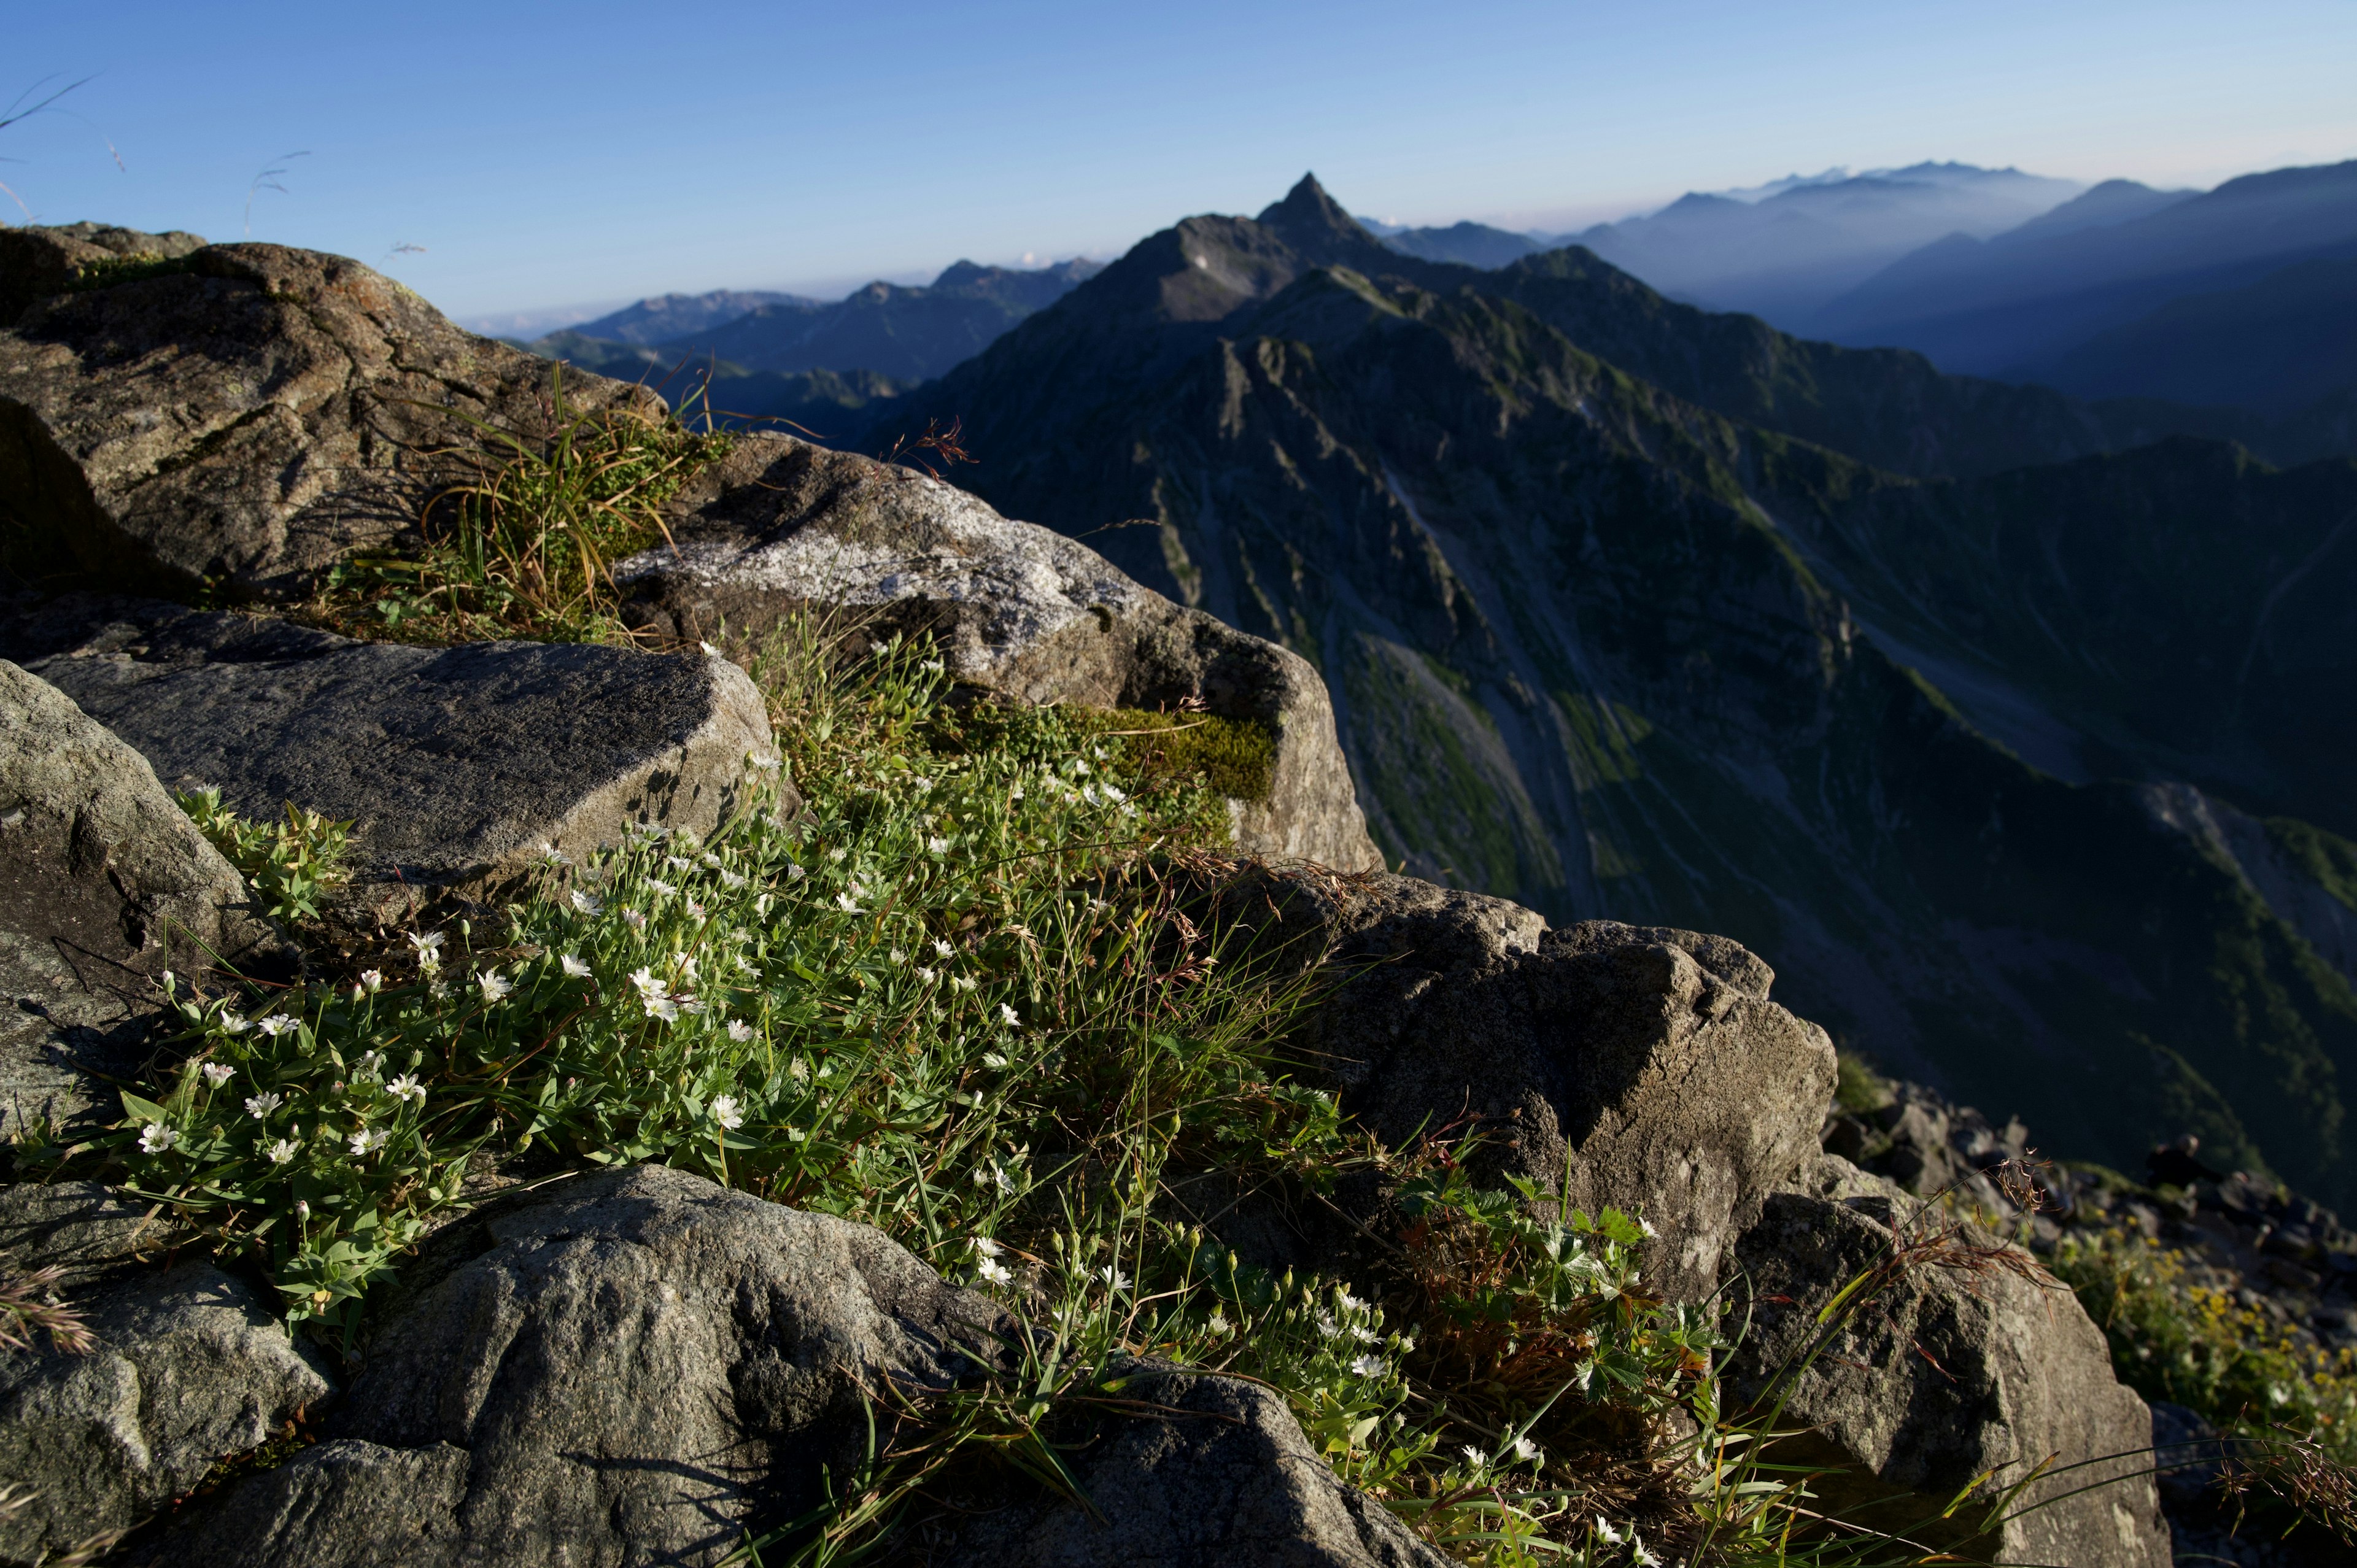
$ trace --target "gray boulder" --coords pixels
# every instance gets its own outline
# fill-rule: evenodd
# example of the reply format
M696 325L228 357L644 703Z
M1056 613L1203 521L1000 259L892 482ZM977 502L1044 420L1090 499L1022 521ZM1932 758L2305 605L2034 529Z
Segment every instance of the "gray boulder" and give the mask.
M946 1284L908 1252L870 1229L763 1202L676 1170L641 1167L572 1179L490 1208L439 1234L404 1271L395 1294L371 1313L377 1326L326 1443L242 1485L153 1545L147 1561L184 1568L334 1568L338 1565L714 1563L822 1499L822 1466L845 1477L865 1452L864 1387L942 1386L1001 1353L1009 1325L993 1303Z
M268 818L288 802L359 824L355 860L358 891L382 906L438 890L481 896L504 886L552 843L569 855L618 837L629 822L650 822L705 832L740 803L760 763L776 759L763 699L743 671L719 658L573 644L483 643L440 649L358 642L286 623L145 601L72 599L0 624L0 651L16 656L143 754L169 787L213 786L242 813Z
M1219 1568L1242 1563L1279 1568L1442 1568L1450 1559L1419 1540L1379 1503L1340 1482L1311 1447L1280 1396L1261 1384L1217 1376L1158 1369L1130 1376L1122 1395L1160 1407L1167 1414L1115 1421L1075 1458L1076 1477L1097 1514L1066 1499L988 1513L961 1536L948 1558L970 1568Z
M1785 1373L1783 1425L1812 1430L1776 1445L1775 1462L1828 1466L1814 1487L1835 1512L1975 1560L2089 1568L2167 1568L2171 1553L2151 1474L2152 1420L2141 1399L2115 1380L2104 1338L2068 1290L2040 1274L2029 1256L1970 1229L1957 1239L1984 1251L1981 1262L1917 1262L1852 1314L1823 1354L1803 1366L1819 1311L1847 1282L1893 1257L1894 1226L1907 1227L1923 1206L1885 1180L1824 1155L1795 1191L1774 1195L1737 1241L1728 1263L1738 1311L1749 1314L1750 1334L1727 1367L1726 1384L1734 1400L1758 1400ZM2000 1529L1966 1540L1985 1520L1937 1517L1953 1497L1986 1471L2007 1487L2050 1457L2053 1470L2016 1500ZM1910 1239L1938 1221L1936 1215L1914 1220Z
M1361 878L1277 878L1232 886L1222 899L1245 919L1273 907L1282 913L1258 938L1323 950L1333 972L1350 979L1311 1015L1311 1045L1324 1056L1347 1108L1391 1145L1477 1117L1499 1144L1505 1166L1563 1190L1577 1207L1641 1212L1661 1233L1648 1258L1647 1280L1674 1297L1695 1299L1714 1289L1727 1244L1817 1151L1816 1136L1835 1082L1835 1052L1824 1032L1767 999L1773 972L1728 939L1596 920L1552 930L1537 914L1509 902L1394 875Z
M197 1485L219 1460L256 1447L332 1389L315 1355L296 1343L253 1288L202 1261L156 1267L169 1240L140 1207L114 1199L93 1183L0 1187L0 1274L53 1266L64 1271L57 1293L81 1311L96 1342L88 1355L61 1354L44 1340L29 1350L0 1351L0 1474L32 1494L27 1507L0 1516L0 1563L27 1564L128 1529Z
M675 638L758 637L804 607L837 608L869 619L879 628L931 634L958 681L1017 703L1156 708L1199 698L1211 714L1265 725L1275 737L1275 774L1265 800L1232 802L1235 843L1244 853L1279 860L1305 860L1351 871L1381 868L1336 737L1329 697L1317 671L1298 656L1137 585L1092 550L1047 529L1003 518L975 497L911 470L770 433L748 437L683 495L674 542L625 562L617 572L634 624Z
M79 709L64 693L12 663L0 660L0 1136L13 1135L29 1118L76 1128L96 1110L108 1121L120 1112L89 1075L125 1075L142 1065L162 1002L157 978L168 967L194 976L222 961L272 971L287 961L274 930L242 908L248 895L239 875L173 804L146 759Z
M482 446L466 417L530 436L544 429L552 366L533 356L460 330L404 287L348 259L258 243L188 250L161 273L89 274L90 263L111 254L104 232L52 234L0 251L7 292L30 293L59 281L81 290L36 298L0 338L0 562L27 579L76 575L110 588L178 596L213 581L236 593L279 593L356 548L380 545L415 526L428 499L463 473L451 450ZM598 377L567 375L564 386L576 407L661 413L651 391ZM154 238L167 255L193 236L130 237L135 251Z

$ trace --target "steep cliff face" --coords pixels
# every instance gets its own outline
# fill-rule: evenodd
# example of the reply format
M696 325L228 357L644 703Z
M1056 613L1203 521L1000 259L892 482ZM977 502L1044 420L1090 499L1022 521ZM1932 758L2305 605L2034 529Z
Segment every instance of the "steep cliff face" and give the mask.
M2347 1181L2339 1078L2357 1069L2357 1000L2275 897L2155 813L2128 780L2193 778L2262 815L2330 815L2332 755L2302 748L2355 732L2335 518L2357 510L2357 469L2344 461L2284 476L2198 443L1951 483L1906 480L1787 435L1854 431L1865 455L1936 474L1941 454L1982 453L1977 467L2100 450L2104 434L1937 377L1908 356L1813 357L1781 339L1756 374L1664 309L1626 317L1614 351L1762 424L1738 423L1630 373L1555 324L1582 319L1539 283L1376 256L1297 192L1258 221L1189 219L918 398L915 417L961 415L982 464L958 477L1004 509L1081 534L1143 581L1305 654L1323 671L1377 843L1415 873L1519 898L1558 920L1599 917L1727 931L1773 961L1798 1009L1854 1043L2114 1160L2189 1128L2337 1196ZM1877 425L1859 365L1921 395Z

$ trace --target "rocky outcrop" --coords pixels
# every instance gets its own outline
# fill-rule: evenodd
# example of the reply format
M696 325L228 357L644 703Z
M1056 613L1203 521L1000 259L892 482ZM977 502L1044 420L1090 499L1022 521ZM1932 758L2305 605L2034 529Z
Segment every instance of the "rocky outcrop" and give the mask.
M481 447L468 419L530 435L544 427L552 367L544 360L459 329L404 287L349 259L261 243L184 248L185 237L76 231L16 237L0 255L0 303L58 285L74 290L35 298L0 335L0 558L21 577L82 576L108 587L179 595L210 582L238 594L282 592L357 548L379 545L416 526L427 500L458 476L450 449ZM565 394L576 408L661 411L653 393L618 381L567 375ZM152 249L166 264L109 272L90 263Z
M93 1183L0 1187L0 1274L55 1266L64 1272L56 1290L81 1311L95 1341L88 1354L67 1354L46 1343L0 1353L0 1475L32 1495L23 1509L0 1512L0 1563L28 1564L124 1530L195 1486L220 1459L253 1448L331 1390L319 1359L293 1341L270 1304L248 1284L199 1260L158 1267L171 1240L138 1205L116 1200Z
M12 663L0 660L0 1135L12 1135L30 1119L78 1127L102 1098L91 1074L126 1075L143 1064L162 999L157 979L167 967L195 975L221 961L270 970L285 962L274 930L242 908L246 892L238 875L173 804L146 759L76 707L65 694ZM113 1117L111 1096L95 1107Z
M939 1388L1000 1353L1006 1325L993 1304L945 1284L908 1252L866 1227L771 1205L672 1169L643 1167L576 1178L479 1214L435 1239L373 1316L377 1326L325 1443L239 1487L152 1546L149 1563L244 1568L330 1568L339 1564L661 1563L714 1564L822 1500L822 1466L845 1476L864 1454L863 1400L888 1383Z
M1308 1037L1352 1114L1395 1148L1427 1132L1479 1126L1501 1146L1508 1165L1568 1195L1574 1206L1641 1213L1658 1231L1646 1278L1674 1297L1696 1297L1713 1289L1727 1243L1812 1156L1835 1077L1835 1053L1824 1032L1767 999L1773 971L1739 945L1721 937L1598 921L1552 930L1536 913L1509 902L1400 876L1250 878L1221 891L1216 909L1258 927L1257 944L1324 956L1340 986L1308 1020Z
M441 649L358 642L279 621L189 610L159 602L78 598L0 623L0 652L17 656L139 751L169 787L216 786L228 804L253 817L272 817L287 802L359 824L353 867L363 897L397 904L404 894L494 890L535 862L548 844L573 857L641 821L705 832L738 804L774 752L763 699L741 669L719 658L568 644L484 643Z
M987 1513L961 1535L948 1559L974 1568L1126 1568L1144 1562L1163 1568L1214 1568L1236 1563L1283 1568L1440 1568L1450 1560L1418 1540L1384 1507L1340 1482L1310 1446L1279 1394L1254 1381L1174 1370L1146 1370L1126 1377L1120 1392L1162 1412L1113 1423L1077 1455L1077 1477L1095 1513L1068 1500Z
M1045 529L1003 518L972 495L911 470L816 446L779 434L748 436L684 495L671 542L619 567L627 618L673 638L759 637L795 612L819 607L885 630L930 634L958 681L1012 702L1155 708L1199 699L1209 713L1267 725L1275 738L1275 773L1265 799L1233 803L1235 843L1246 854L1355 870L1380 868L1335 734L1332 708L1319 674L1299 656L1140 586L1089 548Z
M1728 1261L1738 1312L1748 1316L1751 1330L1727 1365L1726 1385L1734 1401L1782 1396L1781 1425L1809 1430L1777 1444L1776 1462L1828 1466L1813 1488L1842 1517L1984 1562L2070 1564L2074 1568L2166 1568L2171 1554L2150 1471L2151 1420L2142 1400L2115 1379L2105 1340L2068 1290L2044 1276L2029 1255L1969 1229L1959 1230L1890 1184L1826 1155L1795 1190L1770 1197L1758 1221L1741 1231ZM2023 1480L2042 1465L2048 1469L2009 1505L1995 1529L1974 1509L1940 1518L1953 1499L1986 1474L1998 1489ZM1860 1301L1813 1358L1819 1312L1853 1279L1880 1268L1886 1282ZM1935 1250L1925 1242L1945 1231L1955 1244Z

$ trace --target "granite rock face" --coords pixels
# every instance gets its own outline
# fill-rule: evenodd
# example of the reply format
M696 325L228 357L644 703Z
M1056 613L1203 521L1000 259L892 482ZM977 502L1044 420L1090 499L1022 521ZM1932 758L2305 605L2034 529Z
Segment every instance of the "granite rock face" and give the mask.
M1088 547L1043 528L1003 518L970 494L910 470L769 433L748 437L684 494L672 544L646 552L617 570L636 624L678 639L758 636L806 607L832 608L886 628L931 635L958 681L1019 703L1155 708L1199 698L1211 714L1267 725L1277 743L1269 799L1232 805L1236 844L1246 854L1361 870L1379 867L1334 731L1332 706L1320 676L1299 656L1140 586Z
M0 295L30 296L0 338L0 547L20 577L75 576L108 588L179 595L211 581L236 594L281 594L353 549L382 544L415 527L429 499L461 476L451 451L481 446L468 418L530 436L545 427L548 362L457 328L410 291L352 260L260 243L181 248L190 235L119 239L135 253L156 239L167 267L91 277L89 263L113 254L106 232L49 231L0 250ZM563 383L575 408L661 413L654 393L626 383L579 374ZM52 283L79 292L39 294Z
M247 894L240 876L171 801L146 759L78 708L63 692L0 659L0 983L7 1010L0 1018L0 1136L33 1118L75 1127L96 1111L107 1121L116 1112L89 1074L124 1075L142 1064L162 1001L157 981L165 968L196 975L220 961L273 972L288 961L274 929L244 908Z
M1839 1466L1815 1486L1835 1511L1986 1562L2070 1564L2074 1568L2167 1568L2171 1549L2150 1471L2151 1417L2141 1399L2115 1380L2104 1338L2069 1291L2039 1274L2028 1254L2006 1251L2014 1266L1912 1265L1855 1313L1824 1353L1790 1377L1784 1424L1815 1430L1780 1444L1779 1462ZM1892 1256L1895 1226L1906 1227L1922 1206L1891 1184L1824 1155L1791 1191L1770 1197L1728 1259L1739 1310L1751 1313L1752 1331L1726 1370L1731 1398L1756 1399L1783 1369L1795 1368L1816 1330L1815 1314L1849 1281ZM2007 1486L2050 1458L2058 1472L2031 1485L1999 1529L1961 1540L1983 1522L1939 1520L1949 1500L1985 1471ZM1967 1231L1962 1240L1994 1252L1996 1239Z
M488 1208L436 1237L375 1316L377 1326L325 1443L241 1487L154 1544L148 1562L199 1568L328 1568L347 1564L718 1563L765 1529L819 1502L823 1464L842 1474L864 1449L863 1390L888 1379L939 1388L999 1354L1008 1325L995 1304L946 1284L909 1253L866 1228L767 1203L669 1168L643 1167L579 1177Z
M1256 941L1322 957L1341 983L1311 1017L1310 1036L1349 1111L1394 1147L1426 1133L1478 1122L1510 1169L1567 1191L1575 1206L1640 1213L1659 1230L1645 1276L1676 1298L1695 1299L1714 1288L1727 1244L1817 1151L1817 1135L1835 1081L1835 1052L1824 1031L1767 999L1773 972L1740 945L1720 937L1598 921L1551 930L1538 914L1507 901L1396 875L1327 878L1281 875L1243 883L1220 896L1226 913L1261 926Z
M364 894L385 901L444 889L479 895L519 875L551 843L568 856L619 836L628 822L647 822L705 832L738 805L775 755L761 694L737 665L699 653L653 654L590 645L498 642L435 649L358 642L283 622L139 601L74 597L0 624L0 652L16 654L141 753L168 787L217 786L229 805L253 818L275 815L286 801L359 824L353 866Z
M196 1485L217 1461L264 1443L294 1414L328 1395L332 1385L316 1355L295 1343L271 1306L250 1285L201 1261L157 1268L167 1240L139 1206L113 1198L94 1183L0 1187L0 1272L15 1273L54 1265L64 1272L57 1293L81 1309L96 1342L86 1356L62 1353L42 1339L33 1348L0 1352L0 1474L34 1495L25 1509L0 1516L0 1563L25 1565L129 1528Z
M957 1541L953 1560L974 1568L1126 1568L1144 1563L1161 1568L1220 1568L1232 1563L1268 1564L1272 1568L1440 1568L1450 1560L1418 1540L1382 1505L1340 1482L1309 1444L1281 1397L1265 1386L1242 1380L1171 1371L1146 1371L1127 1379L1124 1395L1164 1408L1168 1415L1115 1422L1080 1459L1078 1477L1102 1519L1068 1501L1007 1509L985 1517Z

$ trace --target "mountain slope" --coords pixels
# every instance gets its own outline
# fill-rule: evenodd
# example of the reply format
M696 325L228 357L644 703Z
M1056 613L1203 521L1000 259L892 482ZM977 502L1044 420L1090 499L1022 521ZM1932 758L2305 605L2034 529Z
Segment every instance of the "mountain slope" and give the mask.
M823 301L785 293L724 290L692 295L673 294L644 299L622 309L566 329L582 338L639 345L653 345L701 331L764 307L786 311L816 311L825 308Z
M2184 829L2141 782L2072 783L1988 736L2008 707L2054 725L2041 702L2142 712L2083 671L2057 673L2051 695L2022 684L2018 634L1961 698L1911 667L1910 636L1957 630L1918 603L1950 585L2007 601L1979 542L2025 499L2007 477L1921 484L1705 408L1588 351L1501 280L1389 254L1316 192L1300 190L1256 220L1193 218L1147 242L913 401L906 421L961 416L982 465L958 476L1003 510L1084 536L1141 578L1310 656L1325 672L1372 832L1417 871L1523 899L1557 919L1596 915L1728 931L1771 959L1794 1005L1861 1046L2119 1162L2190 1127L2319 1191L2350 1187L2341 1078L2357 1071L2357 1004L2348 981L2240 865ZM2329 590L2313 606L2278 576L2259 622L2298 601L2302 638L2261 650L2267 681L2298 682L2325 723L2350 724L2342 670L2309 657L2337 635ZM2183 464L2130 458L2029 496L2062 510L2116 490L2148 499L2183 483ZM2357 504L2349 466L2277 477L2247 464L2222 475L2230 500L2290 482ZM2103 617L2100 571L2081 619L2124 660L2167 606ZM1947 541L1922 579L1876 576L1878 552L1935 531ZM2219 585L2217 615L2244 614L2264 563ZM1690 379L1711 386L1743 382L1702 343ZM2086 586L2083 563L2052 593Z
M2014 227L2078 193L2074 183L1970 166L1925 164L1847 177L1786 182L1763 199L1691 193L1656 213L1593 227L1569 238L1661 290L1717 308L1752 311L1790 328L1903 255L1946 235L1986 236Z
M2357 162L2250 175L2125 221L2045 231L2029 228L1977 246L1945 246L1938 252L1910 256L1830 303L1807 322L1807 330L1846 343L1903 346L1922 350L1947 371L1997 375L2018 366L2045 362L2101 331L2136 320L2184 295L2236 288L2299 261L2357 255Z
M1547 247L1532 236L1469 221L1462 221L1445 228L1418 228L1397 231L1383 237L1386 244L1403 253L1429 261L1455 263L1487 269L1498 268Z
M2177 297L2141 319L2099 334L2042 364L2022 368L2018 374L2085 396L2144 395L2192 403L2236 404L2276 414L2297 411L2357 381L2357 256L2308 261L2282 269L2241 288Z

